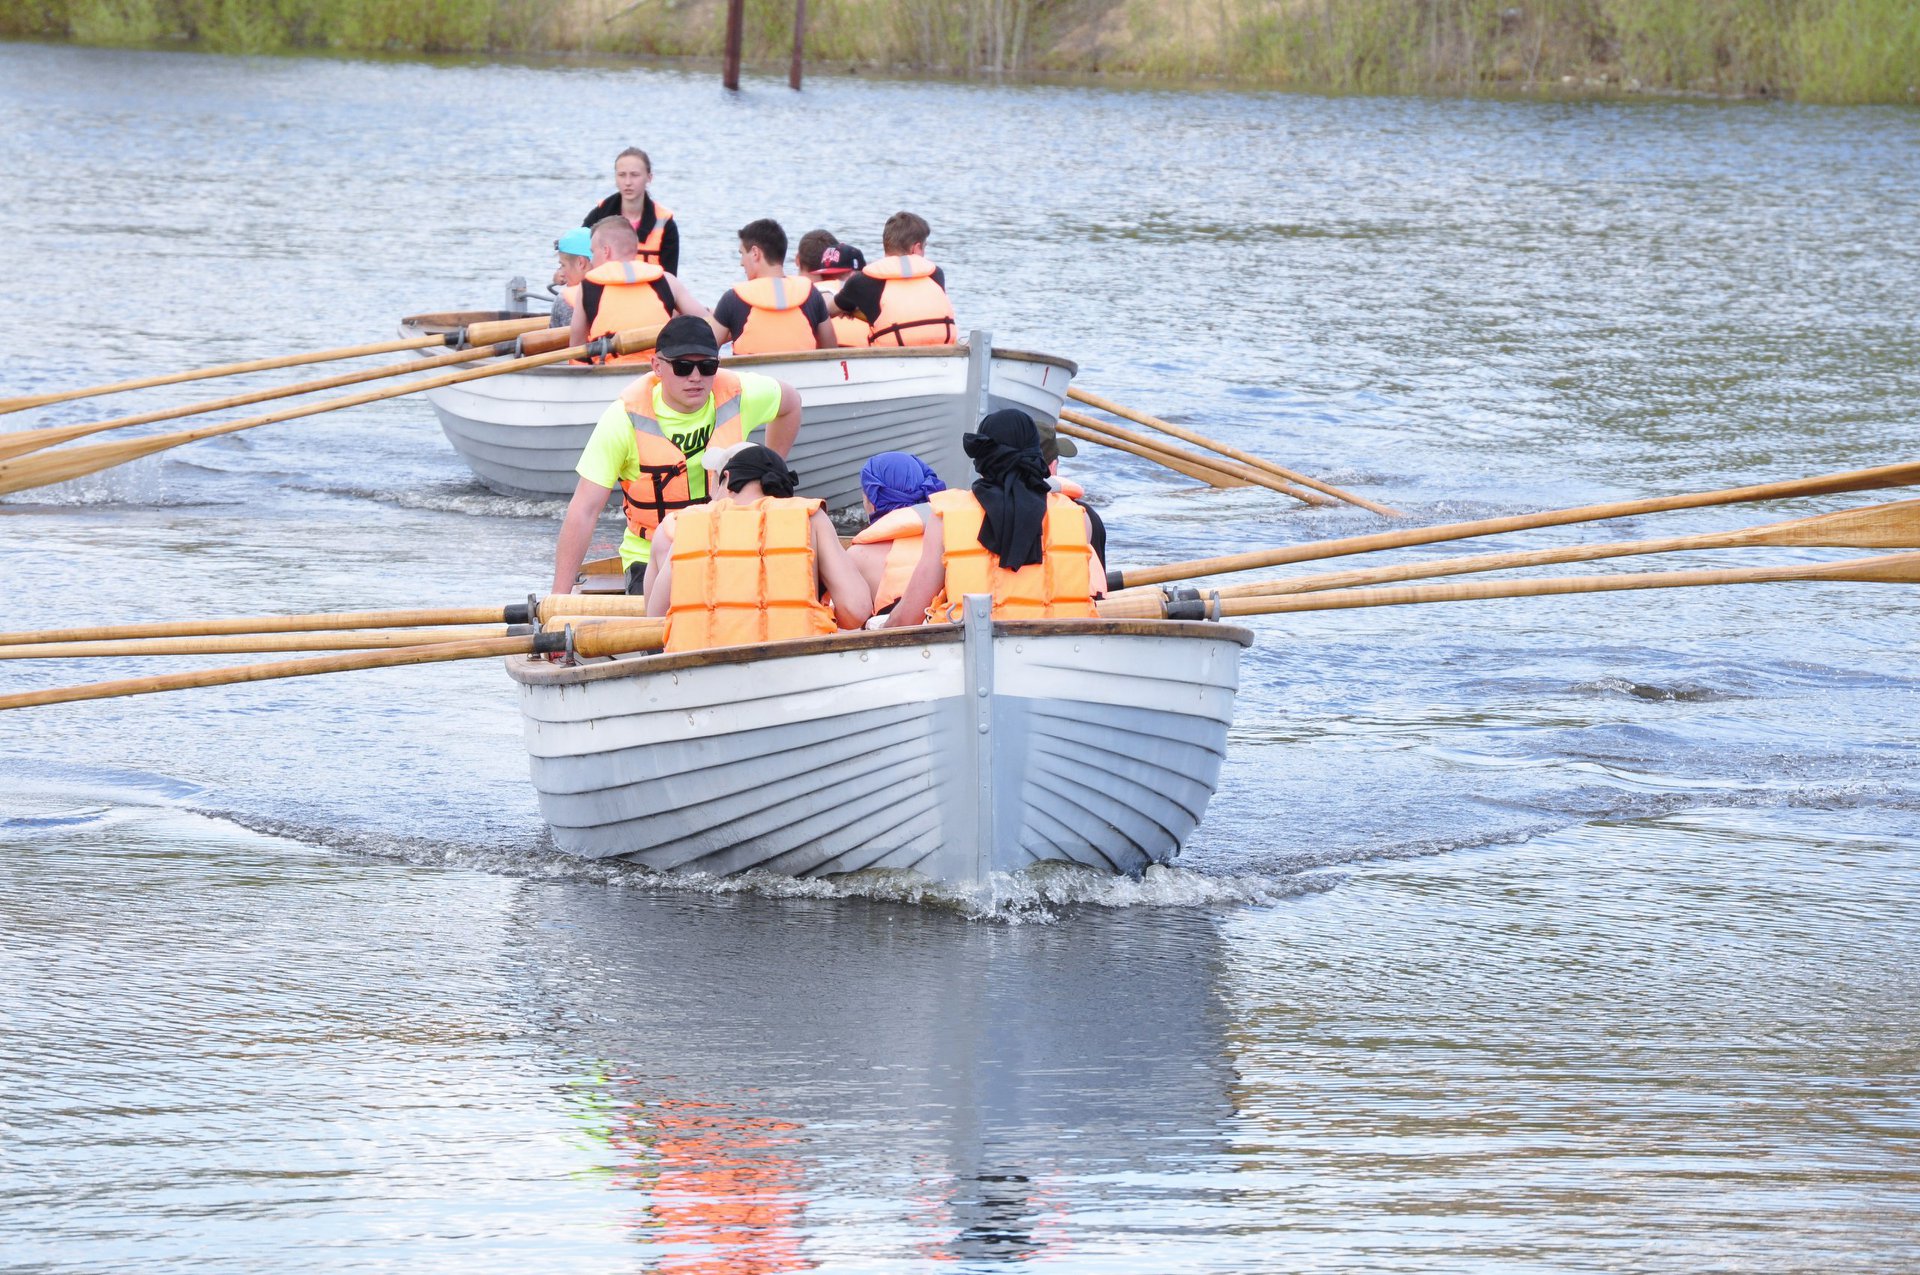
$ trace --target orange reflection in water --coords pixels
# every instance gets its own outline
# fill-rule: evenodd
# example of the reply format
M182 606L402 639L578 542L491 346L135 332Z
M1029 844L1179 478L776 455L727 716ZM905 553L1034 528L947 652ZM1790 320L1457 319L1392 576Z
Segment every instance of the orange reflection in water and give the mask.
M815 1265L802 1256L800 1223L806 1206L800 1163L782 1150L797 1145L799 1124L745 1111L724 1102L658 1098L619 1101L612 1110L606 1141L624 1157L612 1172L616 1183L646 1193L647 1199L637 1223L650 1247L662 1249L651 1268L676 1275L766 1275L808 1269Z

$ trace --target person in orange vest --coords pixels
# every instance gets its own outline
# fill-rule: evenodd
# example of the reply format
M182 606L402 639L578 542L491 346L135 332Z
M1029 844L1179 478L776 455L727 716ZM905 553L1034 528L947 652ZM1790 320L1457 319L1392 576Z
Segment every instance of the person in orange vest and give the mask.
M854 536L848 552L873 592L873 614L886 615L898 601L920 557L924 533L931 520L930 496L946 489L943 480L917 456L903 452L883 452L872 457L861 467L860 480L869 525Z
M720 370L717 343L711 324L704 318L683 314L667 322L651 355L651 371L633 381L600 417L575 469L579 480L559 532L552 592L563 594L571 591L605 502L617 486L622 492L628 526L620 547L629 593L640 593L651 537L667 514L710 498L701 456L709 446L728 447L762 428L767 446L784 456L791 448L801 426L801 402L793 387L766 375Z
M660 266L667 274L678 274L679 242L677 223L672 212L654 202L648 192L652 174L649 156L639 148L629 147L617 156L615 166L616 191L597 204L583 219L582 226L591 228L607 217L617 215L624 217L635 230L639 244L639 260Z
M864 254L852 245L838 241L825 229L816 229L803 236L796 251L796 266L829 300L837 295L847 279L867 265ZM871 344L871 329L864 319L832 312L829 306L832 324L839 346L845 348L862 348Z
M872 345L923 346L956 344L957 330L954 312L946 293L944 271L924 256L925 242L931 232L926 221L914 213L901 211L889 218L883 230L884 259L868 265L848 279L831 303L834 313L858 317L870 325Z
M637 260L638 240L626 219L616 216L603 219L591 231L592 263L581 284L580 300L570 324L570 343L577 345L599 336L629 329L660 326L677 314L688 314L707 319L710 315L677 278L655 265ZM643 363L651 356L643 352L609 358L612 363Z
M1039 436L1042 458L1046 462L1050 489L1066 495L1085 510L1090 523L1090 542L1095 555L1103 562L1107 559L1107 535L1103 519L1087 500L1083 486L1074 480L1059 476L1059 457L1078 455L1077 446L1073 440L1059 436L1056 422L1050 418L1033 418Z
M831 348L838 344L824 298L807 278L785 274L787 236L777 222L762 217L739 229L740 263L748 281L729 290L713 308L713 317L719 339L732 342L734 355L765 354Z
M551 281L558 291L550 312L550 328L570 328L572 315L579 305L580 284L592 264L591 232L583 227L574 227L554 242L558 265Z
M892 611L874 627L900 627L928 621L947 622L957 617L960 600L968 594L991 593L996 619L1087 618L1096 614L1092 601L1105 593L1105 565L1092 551L1088 513L1063 493L1051 491L1035 420L1019 409L1002 409L982 419L978 432L962 436L966 453L974 461L976 479L968 490L933 492L920 555Z
M654 550L643 580L649 615L668 618L665 650L672 651L820 636L863 626L871 611L871 591L839 540L821 500L794 497L797 477L777 452L756 443L709 451L703 464L716 472L720 493L711 502L671 514L654 535Z

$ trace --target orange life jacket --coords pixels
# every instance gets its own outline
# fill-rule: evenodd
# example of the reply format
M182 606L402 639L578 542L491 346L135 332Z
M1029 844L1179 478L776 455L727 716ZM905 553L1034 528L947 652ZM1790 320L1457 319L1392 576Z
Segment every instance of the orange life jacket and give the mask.
M693 497L689 480L689 461L710 447L727 447L743 441L740 419L741 383L737 374L723 370L716 374L713 388L714 422L707 436L686 438L687 452L666 435L654 412L654 395L658 380L651 372L635 379L622 394L621 401L634 427L640 474L633 480L621 480L627 526L641 539L649 539L667 513L707 500L708 496Z
M1049 479L1049 485L1052 490L1068 496L1072 500L1079 501L1085 498L1085 490L1082 485L1071 479L1052 475Z
M733 339L734 355L764 354L817 349L819 343L812 323L806 319L802 308L814 293L813 285L803 276L751 279L731 289L749 306L749 313L738 336Z
M858 317L830 314L830 320L840 348L864 348L872 344L871 337L872 330L866 322Z
M893 510L871 524L853 537L853 544L887 543L887 549L881 580L874 593L873 612L879 614L898 601L920 558L925 527L929 519L929 505L922 504Z
M588 272L584 279L601 286L597 308L589 318L588 339L629 329L662 325L677 312L671 289L660 266L637 261L606 262ZM620 364L650 361L652 351L640 351L630 354L611 357L606 362Z
M956 344L957 336L954 311L944 289L932 279L935 264L920 256L887 257L864 268L863 274L883 282L877 320L872 324L871 345L930 346Z
M1091 548L1085 512L1064 494L1049 492L1042 530L1043 561L1008 572L978 540L985 511L969 489L934 492L928 499L943 521L944 584L929 610L936 623L956 618L958 603L967 594L992 594L994 619L1090 618L1096 615L1090 591Z
M653 205L655 220L653 228L640 242L638 259L642 262L650 264L660 264L666 226L674 214L656 201ZM638 219L633 223L637 236L639 227Z
M675 517L665 647L669 652L812 637L837 632L831 606L821 600L809 519L824 503L814 499L762 497L746 505L727 500L684 510Z

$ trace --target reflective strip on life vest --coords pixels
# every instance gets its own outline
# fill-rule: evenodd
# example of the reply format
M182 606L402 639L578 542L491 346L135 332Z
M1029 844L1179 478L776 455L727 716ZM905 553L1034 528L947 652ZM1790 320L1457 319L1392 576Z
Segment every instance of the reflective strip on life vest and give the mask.
M821 600L811 537L810 517L824 505L820 500L764 497L744 505L727 500L682 511L677 517L673 537L665 649L670 652L819 636L837 631L831 607Z
M653 404L658 381L652 372L639 377L622 392L621 401L634 428L639 474L635 479L620 481L627 524L640 539L649 539L666 514L709 499L703 484L700 495L693 494L689 468L709 446L726 447L743 441L740 423L741 383L737 374L723 370L716 375L712 392L714 423L703 433L697 431L684 439L688 451L668 436L658 422Z
M865 267L863 274L882 282L877 318L871 327L870 345L920 346L953 345L958 340L955 314L945 291L932 277L935 265L921 256L889 257Z
M749 313L733 343L734 355L767 354L819 349L818 337L802 309L814 292L811 282L801 277L772 277L750 280L734 287L733 291L749 308Z

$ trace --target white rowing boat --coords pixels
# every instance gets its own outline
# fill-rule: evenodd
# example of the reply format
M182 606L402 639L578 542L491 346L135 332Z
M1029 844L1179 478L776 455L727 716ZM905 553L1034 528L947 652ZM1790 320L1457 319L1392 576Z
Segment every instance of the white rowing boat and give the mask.
M910 870L937 881L976 887L1042 862L1059 861L1126 875L1172 859L1201 818L1218 780L1248 630L1207 621L990 621L982 599L971 599L962 623L558 666L532 657L509 659L508 672L519 685L533 781L558 848L586 858L625 858L659 870L722 875L757 869L804 878L874 869Z
M788 461L802 478L801 495L823 499L834 511L860 505L859 468L871 455L888 450L911 451L932 466L949 485L965 484L973 475L959 440L988 411L1015 405L1045 419L1056 419L1077 366L1058 356L992 349L989 333L975 332L961 346L832 350L726 359L726 367L769 374L796 387L802 402L804 423ZM484 485L502 494L544 497L571 495L576 483L575 465L601 413L640 369L627 365L611 367L555 366L510 373L426 391L447 438ZM401 330L408 337L436 334L501 315L505 312L446 312L403 319Z

